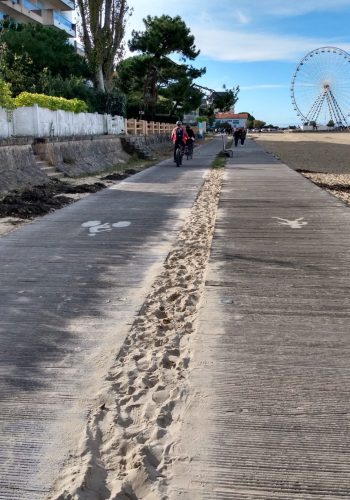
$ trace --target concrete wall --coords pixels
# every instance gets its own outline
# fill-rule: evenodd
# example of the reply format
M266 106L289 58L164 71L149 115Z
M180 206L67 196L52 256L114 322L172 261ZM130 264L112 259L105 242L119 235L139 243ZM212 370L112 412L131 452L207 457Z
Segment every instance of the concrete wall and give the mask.
M0 194L4 194L9 191L16 189L22 189L30 186L44 184L48 182L49 178L37 167L31 146L32 145L18 145L16 146L6 146L0 147Z
M166 152L172 150L173 147L169 136L165 135L158 134L158 135L147 136L135 135L128 135L121 138L124 149L130 154L136 153L139 157L144 158L153 158L154 153L161 152Z
M10 112L0 108L0 138L29 136L34 137L56 137L86 135L119 134L124 133L124 118L119 116L103 115L95 113L73 113L60 110L54 111L35 105L31 107L22 107Z
M37 139L33 145L29 137L6 139L0 140L0 196L14 189L24 189L31 186L46 184L49 180L48 176L42 172L36 162L36 158L43 160L68 176L72 177L102 171L116 164L125 162L130 158L130 154L136 153L143 157L153 157L153 152L164 151L171 153L172 145L167 136L127 136L123 138L112 136L95 136L75 138L71 137L63 138Z
M111 136L106 136L102 137L93 137L84 140L50 141L35 144L33 147L36 154L50 165L54 166L56 170L64 173L69 176L76 176L105 170L107 168L120 163L124 163L129 159L129 155L123 149L120 138Z

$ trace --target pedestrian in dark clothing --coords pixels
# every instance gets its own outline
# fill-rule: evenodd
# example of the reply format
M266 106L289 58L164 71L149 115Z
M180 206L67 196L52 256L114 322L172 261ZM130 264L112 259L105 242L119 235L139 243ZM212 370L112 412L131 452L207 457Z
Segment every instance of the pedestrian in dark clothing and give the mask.
M244 144L247 132L246 129L241 129L241 136L240 138L241 142L241 146L245 145Z
M241 138L241 129L235 129L234 134L233 132L234 139L234 143L236 148L238 145L238 143Z

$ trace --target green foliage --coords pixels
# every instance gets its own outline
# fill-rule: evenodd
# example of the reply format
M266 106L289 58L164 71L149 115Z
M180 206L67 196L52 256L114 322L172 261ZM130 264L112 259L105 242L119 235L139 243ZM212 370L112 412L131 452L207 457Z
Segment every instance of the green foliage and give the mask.
M113 81L110 91L106 94L96 91L88 82L92 77L85 59L75 53L74 48L68 43L66 34L61 31L37 25L17 25L6 22L0 24L0 76L10 85L14 96L24 93L39 94L46 94L45 107L52 109L62 109L63 102L51 101L48 107L46 97L51 96L63 98L70 100L77 99L77 104L73 105L74 110L118 114L124 115L126 111L126 99L124 94L116 89ZM83 101L87 104L83 106L78 101ZM72 104L67 107L71 110Z
M334 121L333 121L331 118L327 124L327 127L333 128L335 125Z
M133 31L129 47L131 51L140 51L142 54L121 63L117 68L118 80L123 90L138 96L142 98L143 109L151 116L160 109L174 115L175 110L183 112L194 109L200 104L200 92L192 87L193 79L199 77L205 72L205 68L197 69L185 63L186 59L194 60L200 54L194 43L194 37L182 19L178 16L173 18L166 15L158 17L147 16L144 20L145 31ZM178 64L168 57L175 53L180 55L182 63ZM159 96L163 97L168 102L160 101Z
M40 75L44 68L53 75L59 75L63 78L67 78L72 75L79 77L90 77L90 73L85 59L80 56L76 53L74 48L68 41L68 37L65 32L52 28L34 24L17 24L6 22L0 23L0 39L4 50L6 48L3 58L7 69L11 71L11 69L14 64L21 67L27 76L32 75L31 86Z
M19 54L13 53L9 50L6 44L2 43L0 45L0 69L1 77L7 82L11 84L12 92L16 95L20 92L25 90L36 91L36 83L38 79L38 73L33 68L33 62L26 53Z
M202 99L202 92L192 86L192 78L184 76L182 77L179 76L177 81L168 83L168 86L159 90L159 95L164 97L167 101L168 105L168 111L171 115L178 113L184 114L196 109L200 106Z
M108 92L104 92L94 91L93 97L90 101L90 105L94 108L95 112L112 114L113 115L126 116L126 112L127 100L125 94L121 92L118 88L114 87Z
M213 104L214 108L219 110L221 112L226 112L230 110L234 106L238 100L239 86L237 86L227 90L223 92L213 94L214 100Z
M15 105L13 101L10 86L9 84L0 79L0 107L4 108L5 109L10 110L15 108Z
M226 155L219 153L216 157L212 163L211 168L214 169L221 169L225 167L226 163Z
M73 99L69 100L61 97L57 97L49 96L42 94L32 94L27 92L23 92L14 99L15 106L18 107L31 106L35 104L41 107L53 110L61 110L73 112L86 112L88 109L86 104L82 101L78 99Z
M145 77L152 62L152 58L148 55L138 55L136 56L127 58L118 64L116 70L116 82L121 91L129 95L137 92L141 98L145 81Z
M258 128L259 129L263 127L266 123L266 122L259 120L254 120L254 128Z
M93 99L95 93L94 89L87 85L84 78L75 76L71 76L67 78L63 78L59 75L53 75L48 71L44 70L40 76L39 80L37 83L37 93L42 93L48 95L60 97L64 97L67 99L77 98L83 100L88 103Z
M145 54L149 54L159 59L165 55L173 53L179 53L184 59L187 58L193 61L199 54L199 50L197 51L194 42L194 36L190 34L190 30L179 15L173 18L167 15L156 17L147 16L143 21L145 25L145 32L135 31L132 32L132 38L129 44L130 51L140 51Z
M244 114L248 115L248 121L254 121L255 119L255 117L248 112L246 111L241 111L237 114Z

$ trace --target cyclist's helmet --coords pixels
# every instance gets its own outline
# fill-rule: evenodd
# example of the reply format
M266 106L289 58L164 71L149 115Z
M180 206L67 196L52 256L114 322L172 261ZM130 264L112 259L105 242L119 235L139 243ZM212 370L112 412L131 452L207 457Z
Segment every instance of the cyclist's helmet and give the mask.
M176 124L177 125L182 125L182 122L181 121L177 121Z

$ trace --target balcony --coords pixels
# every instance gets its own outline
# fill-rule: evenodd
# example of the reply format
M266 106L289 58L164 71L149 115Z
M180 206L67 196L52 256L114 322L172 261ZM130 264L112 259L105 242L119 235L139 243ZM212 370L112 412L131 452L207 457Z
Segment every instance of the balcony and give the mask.
M56 11L51 11L52 15L52 20L48 24L65 31L69 36L74 37L76 36L75 24L74 24L62 14L60 12Z
M38 1L32 0L22 0L22 4L23 8L36 13L40 14L41 11L43 7L42 3Z
M19 22L35 22L42 23L42 3L38 1L34 0L0 0L0 11L5 14Z
M51 8L52 8L59 11L73 11L75 8L75 1L73 0L50 0L50 2L46 2L46 3L50 3Z

